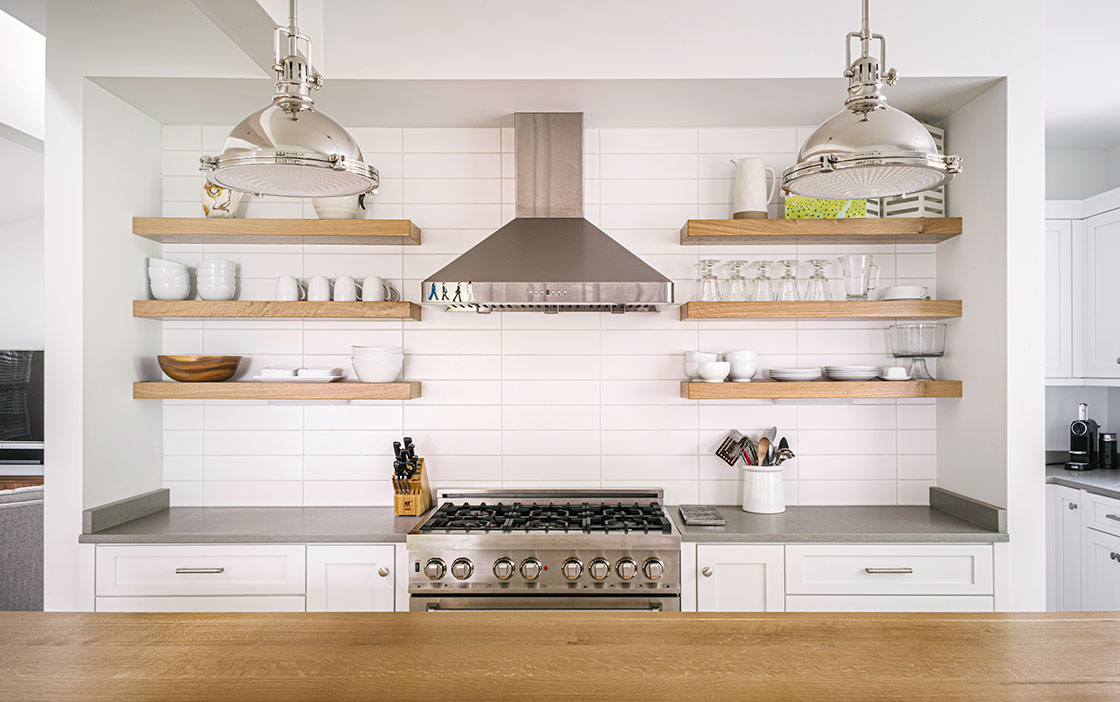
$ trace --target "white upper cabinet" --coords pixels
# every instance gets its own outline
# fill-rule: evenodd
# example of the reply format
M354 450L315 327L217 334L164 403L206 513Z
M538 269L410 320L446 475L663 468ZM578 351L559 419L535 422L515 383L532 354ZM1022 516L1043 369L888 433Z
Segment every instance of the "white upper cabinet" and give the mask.
M1045 234L1046 257L1045 262L1045 339L1046 361L1045 375L1049 378L1070 378L1073 372L1072 354L1073 348L1072 314L1073 310L1072 265L1072 222L1068 220L1047 220Z
M1075 319L1074 338L1081 350L1077 351L1081 363L1080 376L1091 378L1120 378L1120 278L1120 210L1113 210L1089 217L1084 222L1084 234L1074 238L1075 278L1083 281L1074 286L1074 304L1079 313ZM1082 305L1078 298L1084 296Z
M333 612L358 611L394 612L394 546L390 544L353 544L349 545L308 545L307 550L307 610Z

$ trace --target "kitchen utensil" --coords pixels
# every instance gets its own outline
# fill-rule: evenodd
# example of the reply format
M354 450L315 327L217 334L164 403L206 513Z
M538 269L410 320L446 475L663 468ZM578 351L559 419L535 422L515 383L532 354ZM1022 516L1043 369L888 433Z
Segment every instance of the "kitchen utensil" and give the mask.
M357 291L357 284L354 278L348 275L345 275L336 277L333 287L333 298L336 301L349 302L358 300Z
M431 496L424 459L419 457L410 470L406 472L406 476L394 482L395 489L394 500L394 514L398 516L413 516L422 514L431 506Z
M814 267L814 273L809 277L805 299L811 301L832 301L831 287L829 281L824 272L824 266L830 262L825 259L809 259L808 263Z
M402 455L401 447L401 442L397 441L393 441L394 454L399 461Z
M218 382L225 381L234 376L241 362L242 356L182 355L158 355L157 360L159 365L163 372L174 380L181 382Z
M712 361L697 363L697 370L702 382L715 383L724 381L730 372L731 364L725 361Z
M275 298L279 301L300 301L304 296L306 291L304 287L294 276L288 275L280 275L277 280Z
M879 266L873 262L873 256L866 254L853 254L839 256L845 287L847 300L868 300L870 292L877 288L879 277Z
M925 357L943 357L946 338L947 325L943 323L908 323L889 326L893 355L897 358L913 358L909 374L916 380L934 380L925 363Z
M330 283L328 278L320 275L311 277L308 281L307 286L307 299L310 301L329 301L331 297Z
M891 286L884 289L882 300L929 300L928 288L924 286Z
M715 505L679 505L678 508L685 524L692 526L724 526L726 523L726 519Z
M778 261L779 264L784 266L785 270L779 281L776 297L777 301L800 301L800 296L796 272L796 268L799 263L796 259L783 259Z
M764 436L759 441L757 445L757 453L759 458L758 465L765 466L769 465L769 461L770 441Z
M742 452L740 446L744 437L739 431L732 429L724 439L716 450L715 454L730 466L734 466L737 462Z
M773 459L773 453L777 432L777 426L771 426L763 436L768 440L769 444L766 454L766 465L771 464Z
M780 440L778 446L778 450L788 449L789 445L787 439L783 436Z
M746 512L765 514L773 514L785 512L783 469L779 466L750 466L743 469L743 497L742 510Z
M734 167L733 198L732 214L734 219L768 219L768 204L773 198L778 180L773 169L766 167L764 158L756 157L730 159ZM770 187L765 186L767 177L771 179Z
M741 447L745 463L748 465L758 465L758 460L757 445L748 437L744 436L741 442Z
M776 457L773 465L780 466L785 461L795 457L794 453L788 448L781 448L776 453Z

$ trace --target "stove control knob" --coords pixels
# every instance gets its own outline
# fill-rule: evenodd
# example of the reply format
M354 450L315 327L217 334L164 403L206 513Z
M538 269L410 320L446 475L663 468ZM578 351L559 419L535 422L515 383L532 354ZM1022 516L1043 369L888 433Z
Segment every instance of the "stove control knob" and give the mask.
M470 577L473 572L473 566L470 560L465 558L459 558L454 561L451 566L451 572L454 577L459 580L464 580Z
M638 569L636 562L629 558L623 558L616 565L616 571L619 577L624 580L631 580L636 576Z
M656 558L648 558L643 565L643 572L647 579L652 580L660 580L664 573L665 568L663 562Z
M521 563L520 567L520 571L523 577L527 580L536 580L540 575L542 571L542 565L536 558L528 558Z
M446 568L444 563L441 559L433 558L428 560L424 567L424 574L431 580L439 580L446 574Z
M514 574L514 564L509 558L501 558L494 562L493 571L494 575L500 580L504 581L509 579Z
M601 581L606 579L610 572L610 566L609 562L601 558L596 558L590 562L588 569L589 574L594 580Z
M578 559L570 558L562 564L561 569L562 573L567 580L575 580L579 578L583 571L583 565Z

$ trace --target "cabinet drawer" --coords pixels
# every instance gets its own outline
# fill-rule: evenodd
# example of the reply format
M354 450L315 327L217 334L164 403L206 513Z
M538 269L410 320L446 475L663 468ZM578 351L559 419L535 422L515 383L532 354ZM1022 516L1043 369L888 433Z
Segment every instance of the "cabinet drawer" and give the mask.
M799 595L786 597L786 611L793 612L994 612L994 596L903 596L835 595L831 596L819 595Z
M220 596L218 597L97 597L95 601L95 611L100 612L305 612L305 599L300 596L278 596L236 597Z
M1120 537L1120 500L1082 491L1081 496L1082 525L1096 529Z
M993 560L991 545L904 545L868 544L864 545L790 545L786 547L786 594L855 595L993 595Z
M305 591L305 545L181 545L131 546L98 546L96 556L96 596L231 595L303 595Z

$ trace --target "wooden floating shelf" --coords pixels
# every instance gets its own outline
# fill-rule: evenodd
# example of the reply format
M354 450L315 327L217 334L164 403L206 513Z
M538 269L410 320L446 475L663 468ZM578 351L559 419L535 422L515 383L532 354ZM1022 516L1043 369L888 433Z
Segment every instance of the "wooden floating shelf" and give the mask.
M815 301L729 302L690 301L681 306L680 320L739 319L767 319L786 318L809 319L938 319L962 317L962 302L958 300L891 300L887 301L841 301L819 302Z
M421 320L421 305L409 302L362 302L266 301L180 301L136 300L133 304L133 316L143 318L290 318L325 319Z
M962 234L962 218L855 218L851 219L764 219L689 220L681 230L681 244L707 245L742 244L748 245L909 244L937 243Z
M693 400L778 399L851 398L962 398L962 381L835 381L821 380L808 382L757 381L742 383L731 382L711 383L683 381L681 385L681 398Z
M407 400L421 397L421 382L368 383L340 381L329 383L268 383L251 381L229 382L134 382L133 387L133 399L226 399L249 400Z
M165 244L212 243L217 244L268 244L417 245L421 244L421 229L409 220L351 219L344 220L239 218L160 218L134 217L133 222L133 234Z

